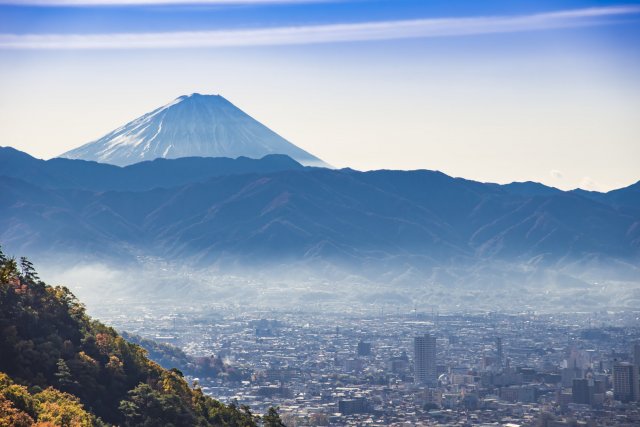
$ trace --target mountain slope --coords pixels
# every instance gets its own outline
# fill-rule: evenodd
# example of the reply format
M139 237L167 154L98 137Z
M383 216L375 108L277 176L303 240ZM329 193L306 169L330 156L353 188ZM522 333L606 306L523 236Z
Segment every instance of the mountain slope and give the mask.
M294 145L251 117L220 95L203 95L195 93L188 96L181 96L170 103L132 121L97 140L60 155L64 158L89 160L123 166L147 160L162 158L173 159L183 157L238 157L261 158L270 154L284 154L305 165L327 167L325 163L316 157Z
M191 389L180 371L164 369L147 358L145 350L124 340L116 331L89 317L81 304L67 288L49 286L39 280L35 271L29 261L21 260L21 270L0 251L0 376L0 425L48 425L101 426L107 423L126 426L148 425L255 426L256 422L251 414L223 404L204 395L200 389Z
M45 188L80 189L99 191L117 190L130 191L146 190L161 187L168 188L206 180L216 176L252 173L266 173L287 170L297 170L305 168L289 157L282 155L268 155L260 159L251 159L243 156L236 159L226 158L188 157L177 159L158 159L138 163L123 167L89 161L55 158L46 161L34 158L10 147L0 147L0 176L16 178Z
M118 257L133 259L140 254L175 260L190 260L206 266L224 259L230 262L245 261L255 264L288 260L330 260L361 265L372 260L402 260L422 266L469 261L498 260L527 262L536 258L551 263L563 263L587 257L613 257L624 260L637 260L640 255L640 215L573 194L563 192L532 196L516 194L499 186L452 178L439 172L421 171L384 171L358 172L350 170L300 169L256 174L243 174L220 176L180 186L141 191L100 191L44 188L13 178L0 178L0 222L4 225L0 237L12 251L30 251L37 254L78 254L83 257Z
M640 181L639 181L629 186L604 193L593 191L588 191L580 189L573 190L572 192L586 198L620 208L627 209L631 209L637 212L640 211Z

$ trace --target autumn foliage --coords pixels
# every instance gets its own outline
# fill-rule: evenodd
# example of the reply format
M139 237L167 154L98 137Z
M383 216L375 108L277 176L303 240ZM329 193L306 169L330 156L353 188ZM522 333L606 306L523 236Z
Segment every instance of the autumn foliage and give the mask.
M0 426L85 426L114 424L129 426L253 426L262 422L247 410L225 405L203 394L201 390L191 388L178 370L167 370L149 359L144 349L123 339L116 331L88 317L83 306L66 287L48 286L39 279L32 264L24 258L19 263L0 252Z

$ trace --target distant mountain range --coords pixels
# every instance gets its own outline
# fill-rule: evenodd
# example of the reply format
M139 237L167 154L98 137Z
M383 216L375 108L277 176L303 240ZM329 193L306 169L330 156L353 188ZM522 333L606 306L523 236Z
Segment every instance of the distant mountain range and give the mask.
M88 160L122 166L159 158L174 159L184 157L223 157L236 158L241 156L258 159L271 154L284 154L305 165L327 167L326 163L309 153L294 145L248 115L223 97L218 95L203 95L195 93L188 96L181 96L168 104L142 116L113 131L99 139L62 154L63 158Z
M640 259L640 183L604 194L579 190L567 192L534 183L488 184L452 177L433 171L361 171L306 168L286 156L268 156L259 160L186 158L145 162L123 168L79 160L56 159L42 161L8 147L0 151L0 240L8 252L120 259L131 259L141 254L205 266L222 262L270 263L291 260L302 262L331 262L361 266L382 262L406 265L431 266L494 261L556 266L576 263L625 265L634 274Z
M97 191L114 190L138 191L162 187L174 187L207 179L216 176L252 173L258 174L288 170L305 169L302 165L285 155L268 155L260 159L252 159L245 157L236 158L186 157L169 161L161 158L122 167L91 161L73 160L62 158L54 158L46 161L34 158L27 154L9 147L0 147L0 176L8 176L16 178L48 188L67 189L71 188Z

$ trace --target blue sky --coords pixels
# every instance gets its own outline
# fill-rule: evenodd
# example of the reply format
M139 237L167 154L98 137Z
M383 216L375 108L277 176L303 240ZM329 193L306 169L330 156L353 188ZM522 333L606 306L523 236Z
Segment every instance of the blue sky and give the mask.
M533 180L564 188L579 187L604 190L627 185L640 179L640 114L640 3L600 1L415 1L401 0L305 1L233 0L192 2L140 0L120 0L126 4L105 6L100 0L49 0L0 1L0 145L11 145L45 159L94 139L177 96L190 92L219 93L288 139L337 167L414 169L427 168L477 180L501 182Z
M97 0L0 0L0 6L3 18L0 27L4 33L52 32L57 33L136 32L173 30L195 30L273 26L294 24L302 25L409 19L462 16L521 15L596 7L633 5L633 2L600 1L488 0L458 0L436 1L412 0L369 0L285 1L238 1L233 4L235 0L202 2L176 1L117 0L113 2Z

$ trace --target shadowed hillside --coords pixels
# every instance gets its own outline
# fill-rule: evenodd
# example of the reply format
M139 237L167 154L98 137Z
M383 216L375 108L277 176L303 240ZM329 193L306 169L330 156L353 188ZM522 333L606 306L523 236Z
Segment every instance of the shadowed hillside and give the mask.
M241 409L225 405L205 395L197 388L190 388L179 369L167 370L148 359L144 349L123 339L115 330L88 317L83 306L66 287L51 287L40 281L31 263L23 257L18 266L15 260L6 258L0 250L0 377L0 426L57 425L84 426L114 424L132 426L253 426L262 422L266 425L280 425L273 411L263 420L254 417L247 408Z

